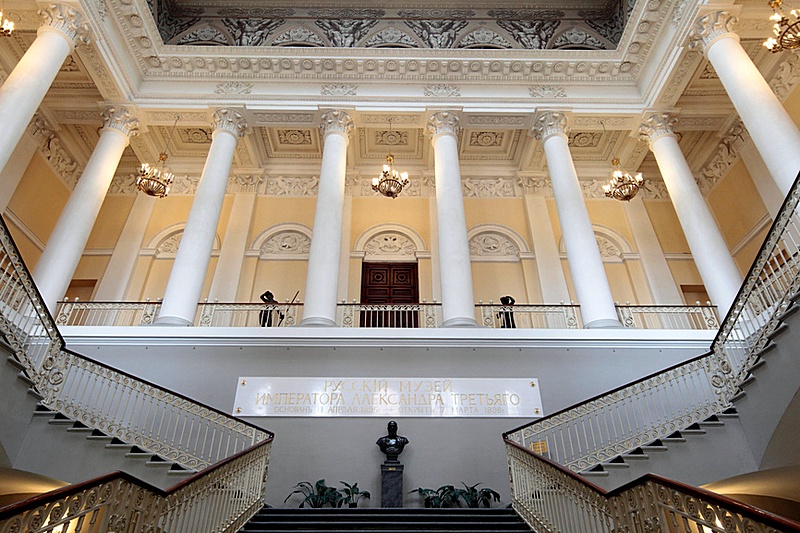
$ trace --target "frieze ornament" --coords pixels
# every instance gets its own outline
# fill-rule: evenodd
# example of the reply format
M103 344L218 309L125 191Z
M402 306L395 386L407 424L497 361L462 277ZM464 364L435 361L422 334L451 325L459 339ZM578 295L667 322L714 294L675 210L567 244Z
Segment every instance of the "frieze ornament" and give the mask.
M251 94L253 87L253 83L235 82L224 82L216 85L215 94L238 94L242 95Z
M216 132L218 130L226 131L233 134L238 137L243 137L247 128L247 123L243 115L236 110L227 108L215 111L212 116L212 126Z
M546 112L538 116L535 120L531 132L534 137L543 141L552 136L560 134L564 135L568 134L569 130L567 126L567 116L560 112Z
M273 196L316 196L318 184L318 177L315 176L309 177L288 178L281 176L267 179L266 194Z
M674 125L678 119L667 113L652 113L646 117L645 121L639 126L639 137L641 141L652 143L663 136L670 135L674 135Z
M104 129L111 129L119 131L128 138L139 134L139 123L131 109L123 106L110 106L103 110L101 114L104 120Z
M89 44L89 40L90 28L84 16L81 12L66 4L56 4L54 3L40 9L38 13L44 27L49 27L60 31L76 46Z
M347 138L355 126L353 121L349 114L343 110L328 110L321 116L320 130L323 137L331 133L339 133Z
M345 84L329 84L321 86L321 96L357 96L357 86L353 84Z
M428 47L435 49L440 49L451 48L456 39L458 32L465 28L469 23L465 20L408 20L404 23L411 28Z
M467 178L462 181L462 193L464 197L477 197L481 198L504 197L511 197L515 196L514 183L499 177L497 178Z
M442 111L436 113L431 116L426 126L426 134L432 137L436 137L443 134L450 134L456 136L460 133L459 119L458 116L451 112L447 111Z
M381 31L380 31L368 39L364 44L365 47L374 47L382 45L393 45L400 44L415 48L419 48L419 43L413 39L410 35L395 28L390 27Z
M262 175L258 174L235 174L230 181L228 188L230 192L251 193L257 192L259 184L263 182L264 179Z
M750 138L748 133L741 120L736 120L725 133L711 159L702 170L702 175L696 178L701 191L705 196L727 173L731 166L737 162L739 158L739 153L742 147Z
M461 91L459 87L447 84L436 84L434 85L428 85L424 87L424 96L433 97L461 97Z
M298 129L284 130L277 130L279 144L286 145L311 145L312 143L311 130L303 129Z
M566 90L562 87L538 85L540 86L535 86L529 87L529 93L532 98L542 98L546 99L561 98L566 98L567 96Z
M770 87L772 88L778 98L782 100L788 96L797 85L800 80L800 54L796 51L788 54L787 58L780 63L775 74L769 82Z
M689 36L689 45L690 49L703 49L705 53L709 46L717 39L722 36L729 34L738 40L738 36L732 31L738 19L727 11L717 11L708 14L700 18L696 21L692 30Z

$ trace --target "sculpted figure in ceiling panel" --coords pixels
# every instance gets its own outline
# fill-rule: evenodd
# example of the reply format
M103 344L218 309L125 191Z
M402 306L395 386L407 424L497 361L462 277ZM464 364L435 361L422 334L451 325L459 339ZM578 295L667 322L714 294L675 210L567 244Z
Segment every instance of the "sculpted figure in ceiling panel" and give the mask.
M205 46L212 45L231 45L235 44L226 33L211 25L206 25L193 29L178 36L169 44L184 45L201 45Z
M405 47L416 48L420 47L420 43L413 37L407 33L394 27L390 27L376 32L365 40L363 46L368 47Z
M324 46L324 41L317 33L305 27L302 26L291 29L277 36L272 42L272 46Z
M362 39L366 36L370 29L379 22L376 20L356 19L319 19L314 22L320 27L328 39L334 47L353 47Z
M467 34L457 43L457 48L513 48L513 44L509 40L495 32L484 28L480 28Z

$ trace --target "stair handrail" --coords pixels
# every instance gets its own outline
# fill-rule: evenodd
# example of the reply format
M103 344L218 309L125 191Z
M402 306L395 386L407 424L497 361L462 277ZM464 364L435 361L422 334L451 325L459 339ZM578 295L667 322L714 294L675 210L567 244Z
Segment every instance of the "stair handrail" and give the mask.
M789 307L800 286L800 175L798 175L777 216L712 344L709 352L594 397L502 434L509 450L519 448L530 452L537 462L553 460L562 467L576 472L590 469L619 455L632 452L641 446L668 436L729 408L733 399L742 392L741 387L781 322L782 315ZM528 521L533 526L548 519L544 514ZM582 506L582 502L573 500L568 506ZM515 502L521 513L524 502ZM516 490L512 473L512 493ZM545 514L552 513L551 509L543 509ZM552 474L540 472L543 477Z
M611 491L607 491L561 465L510 440L505 440L512 486L512 501L515 509L534 530L543 533L568 532L597 533L678 531L671 525L682 524L681 531L703 531L709 533L753 532L776 533L800 533L800 523L785 518L716 493L653 474L647 474Z
M217 469L235 459L249 468L228 475L249 480L260 488L256 491L242 492L238 502L246 502L246 516L232 517L216 516L223 521L213 526L221 531L230 523L246 520L263 504L270 448L274 435L268 431L184 396L66 349L64 341L12 239L4 220L0 216L0 333L12 349L14 359L44 405L103 433L171 461L188 470ZM184 499L205 501L198 509L214 502L214 491L210 486ZM196 481L189 486L196 488L214 481ZM212 487L224 487L224 479Z
M131 533L162 531L173 533L194 533L202 531L237 532L263 505L263 477L253 473L266 471L269 461L270 438L203 470L167 489L161 489L124 472L114 472L79 483L67 486L0 508L0 532L25 531L31 533L62 531L127 531ZM88 523L92 528L81 528Z

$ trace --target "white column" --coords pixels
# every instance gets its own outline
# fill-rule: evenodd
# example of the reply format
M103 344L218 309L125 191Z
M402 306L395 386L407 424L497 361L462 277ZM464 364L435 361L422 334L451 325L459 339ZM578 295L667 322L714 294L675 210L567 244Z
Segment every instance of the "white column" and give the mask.
M739 42L739 36L731 31L737 18L724 11L718 11L703 16L696 22L690 37L692 47L701 47L717 73L726 91L783 195L787 195L800 170L800 132L789 115Z
M337 292L337 301L347 300L349 288L350 266L351 239L350 241L352 223L352 195L345 195L343 202L343 216L342 237L339 272L340 270Z
M187 326L193 324L203 285L207 272L225 193L238 140L244 133L247 126L244 118L238 111L231 109L221 109L213 113L213 129L212 142L165 291L161 310L155 324L160 325L176 325Z
M443 327L462 327L477 326L471 267L458 154L457 135L459 130L458 117L450 112L437 112L428 121L427 132L431 137L434 151L438 245L438 254L441 288Z
M616 311L594 232L568 145L567 119L564 114L556 112L546 112L535 119L533 133L542 140L552 185L574 288L578 299L585 328L598 328L621 327L617 317Z
M236 190L229 220L227 225L209 294L209 300L217 300L221 302L235 302L237 294L248 237L257 194L257 187L261 180L258 175L238 175L234 178Z
M543 304L556 304L560 302L568 303L570 298L550 218L545 198L541 196L534 197L526 196L525 201L526 212L534 250L539 277L542 299Z
M647 279L653 301L657 305L682 305L683 303L680 293L674 280L643 201L639 195L624 205L645 275Z
M130 136L138 132L138 122L129 109L121 106L107 108L102 114L105 123L96 146L85 168L59 218L33 274L36 283L49 310L54 311L58 300L64 296L83 252L123 153L130 140Z
M143 193L138 193L129 213L124 226L94 297L98 301L119 301L124 299L142 244L143 238L157 199Z
M67 56L73 51L76 44L88 43L87 35L89 30L84 17L80 12L65 4L52 4L38 11L43 25L39 28L36 38L0 88L0 117L3 117L3 124L0 130L0 169L4 168Z
M33 156L37 149L37 143L31 136L25 135L21 139L12 153L8 162L0 173L0 213L4 212L29 164Z
M694 260L707 291L713 303L718 306L719 315L725 317L742 283L742 278L731 256L725 241L680 149L677 139L672 129L676 119L667 114L652 113L640 127L641 139L649 142L686 238Z
M769 170L755 145L752 140L748 140L739 150L739 154L747 169L771 218L775 219L783 203L785 196L780 190L771 175Z
M355 124L344 110L331 110L324 113L320 127L324 145L312 237L309 253L308 268L304 299L302 326L336 326L336 308L342 240L344 194L345 186L347 147L349 141L349 134Z

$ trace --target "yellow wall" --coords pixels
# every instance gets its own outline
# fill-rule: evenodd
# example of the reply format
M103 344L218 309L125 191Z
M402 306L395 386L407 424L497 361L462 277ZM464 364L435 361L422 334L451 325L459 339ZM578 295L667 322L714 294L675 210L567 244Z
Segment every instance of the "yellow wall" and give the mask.
M479 262L473 261L471 265L473 278L473 287L475 300L487 303L491 300L498 303L501 296L512 295L518 303L528 303L521 263L517 262Z
M396 224L410 227L420 235L424 242L426 250L430 250L431 245L430 230L430 203L428 198L401 198L393 199L365 197L367 198L353 198L352 205L352 216L350 240L350 250L354 249L358 238L366 231L376 226L387 224ZM313 219L309 225L313 225Z
M743 162L739 160L730 170L726 176L712 190L706 198L729 248L735 247L764 217L768 215L767 210Z

